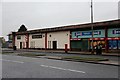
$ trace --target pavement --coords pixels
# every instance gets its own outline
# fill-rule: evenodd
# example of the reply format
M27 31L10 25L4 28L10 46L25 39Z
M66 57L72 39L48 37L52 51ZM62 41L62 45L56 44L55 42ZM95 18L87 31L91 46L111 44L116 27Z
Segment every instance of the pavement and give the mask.
M18 49L18 51L24 51L37 52L44 52L47 53L45 52L52 53L65 53L65 51L63 50L42 50L28 49ZM67 55L68 54L75 54L88 55L95 55L96 53L94 51L94 54L91 54L91 52L87 52L86 50L86 52L80 51L68 51ZM120 58L120 53L108 53L102 52L102 55L105 56L119 56Z
M120 54L114 53L104 53L101 55L94 55L92 54L91 56L90 52L84 52L70 51L67 53L63 52L65 51L59 50L35 50L26 49L22 49L14 51L16 53L17 54L22 53L26 53L30 52L28 53L42 54L46 54L46 56L41 56L43 57L39 56L36 58L44 58L51 59L60 60L64 60L60 58L64 56L77 56L86 57L103 58L109 59L109 61L101 61L97 62L93 61L95 62L91 61L93 62L87 61L80 61L83 62L87 63L102 64L107 65L120 66L119 56L118 55ZM10 49L3 49L3 51L12 51L14 50Z

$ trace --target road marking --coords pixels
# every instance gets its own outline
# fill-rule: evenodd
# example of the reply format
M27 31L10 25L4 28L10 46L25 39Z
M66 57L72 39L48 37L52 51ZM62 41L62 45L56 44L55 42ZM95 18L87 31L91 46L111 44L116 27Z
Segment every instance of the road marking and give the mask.
M74 70L70 69L66 69L58 67L51 66L43 65L39 65L42 67L51 68L55 69L64 70L68 71L81 73L86 73L83 71Z
M5 61L13 62L20 63L25 63L20 61L16 61L10 60L0 59L0 60Z

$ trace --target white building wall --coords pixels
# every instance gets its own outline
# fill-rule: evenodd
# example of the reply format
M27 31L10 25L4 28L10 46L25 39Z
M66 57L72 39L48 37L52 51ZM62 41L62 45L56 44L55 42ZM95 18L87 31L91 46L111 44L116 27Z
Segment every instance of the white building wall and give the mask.
M68 44L68 50L70 47L70 31L59 31L57 32L51 32L47 33L47 48L51 48L52 50L53 46L53 41L57 41L57 49L64 49L65 48L65 44ZM37 34L29 34L29 48L45 48L45 33L42 33L42 38L32 39L32 35L39 35ZM20 35L21 37L21 39L17 39L17 35L15 38L15 46L18 48L16 49L20 49L20 42L22 42L22 48L26 48L26 43L25 39L26 35ZM51 38L50 36L51 34Z
M46 34L42 33L42 38L32 39L32 35L39 35L37 34L30 34L29 37L29 48L45 48L45 35Z
M68 49L70 49L70 31L60 31L56 32L51 32L47 33L47 48L51 48L52 50L53 46L53 41L57 41L57 49L65 49L65 44L68 44ZM51 38L50 36L51 34Z
M16 45L17 49L20 49L20 42L22 42L22 48L25 48L26 47L25 36L26 35L18 35L21 36L21 39L17 39L18 34L17 36L16 34L15 41L15 47Z

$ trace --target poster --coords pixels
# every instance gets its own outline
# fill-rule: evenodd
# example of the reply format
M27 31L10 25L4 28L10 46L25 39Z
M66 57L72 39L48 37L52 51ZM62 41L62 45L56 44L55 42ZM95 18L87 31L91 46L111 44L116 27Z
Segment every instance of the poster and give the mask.
M117 49L117 40L113 40L113 44L111 45L113 45L113 49Z
M117 49L118 46L120 46L120 40L118 43L118 40L110 40L108 41L109 43L109 49Z
M120 49L120 40L118 40L118 49Z
M108 41L109 45L109 49L112 49L113 48L112 41L113 40L110 40Z
M93 43L94 49L96 45L100 44L104 50L105 46L105 41L101 40L94 40ZM92 40L90 43L90 48L92 45Z

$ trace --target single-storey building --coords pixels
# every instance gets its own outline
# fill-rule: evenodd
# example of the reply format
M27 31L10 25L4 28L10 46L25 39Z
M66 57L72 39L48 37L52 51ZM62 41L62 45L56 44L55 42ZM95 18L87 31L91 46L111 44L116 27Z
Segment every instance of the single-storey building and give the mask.
M23 32L13 32L12 35L12 40L13 46L15 46L19 49L25 49L23 48L32 49L49 49L60 50L65 49L65 45L67 45L67 49L69 50L86 51L90 51L92 46L91 45L92 40L93 40L93 42L94 48L97 44L101 44L102 45L102 49L107 52L114 51L120 51L120 19L115 20L100 22L96 22L92 24L90 23L85 24L81 24L65 26L50 28L40 29L34 30L30 30ZM93 25L93 38L92 38L92 34L91 25Z

